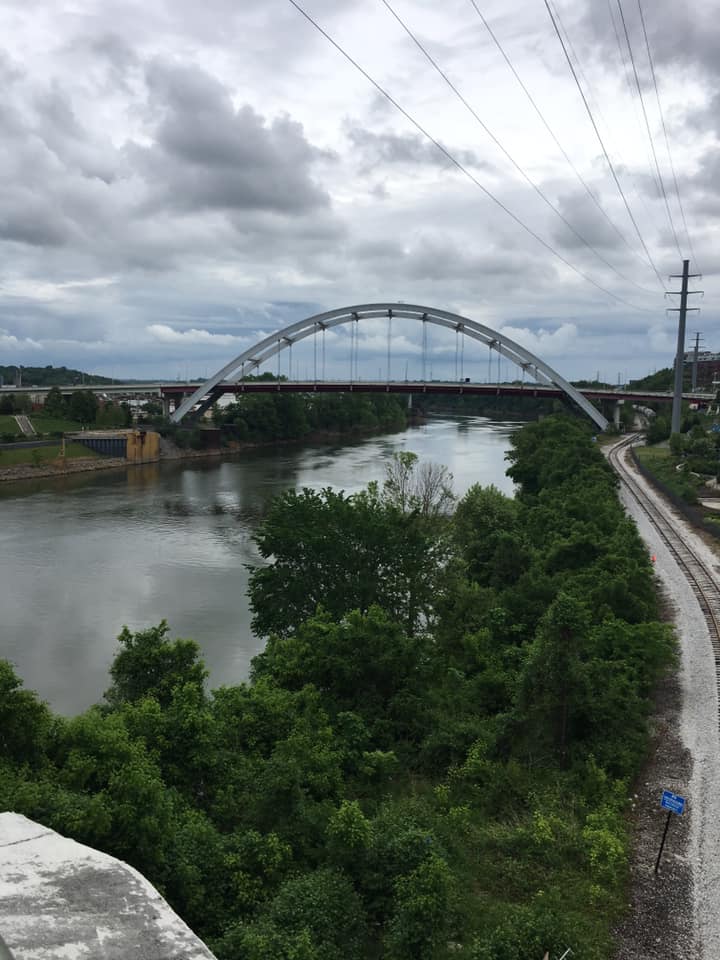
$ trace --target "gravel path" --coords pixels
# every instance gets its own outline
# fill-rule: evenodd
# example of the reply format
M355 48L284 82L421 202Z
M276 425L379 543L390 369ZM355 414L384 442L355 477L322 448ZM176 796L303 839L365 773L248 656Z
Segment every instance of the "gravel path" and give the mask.
M720 744L715 667L707 625L694 595L677 564L635 500L622 487L621 498L656 560L656 573L673 611L680 648L680 667L676 678L670 678L661 690L655 720L655 750L642 779L638 801L636 847L633 862L632 914L618 932L621 944L618 958L697 958L701 960L720 960ZM630 458L625 454L625 462L642 488L662 506L687 544L705 561L720 586L720 560L690 526L634 469ZM663 787L688 797L687 815L671 822L662 875L656 880L652 873L664 819L657 807Z

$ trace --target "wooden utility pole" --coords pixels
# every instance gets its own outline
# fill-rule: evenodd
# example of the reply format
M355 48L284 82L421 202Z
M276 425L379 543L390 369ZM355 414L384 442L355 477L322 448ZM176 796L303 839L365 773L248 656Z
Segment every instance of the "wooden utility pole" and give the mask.
M688 288L689 277L699 277L699 274L689 275L689 260L683 260L683 273L679 275L674 275L670 278L682 278L681 291L670 291L671 294L680 295L680 307L671 309L671 312L679 312L679 320L677 346L675 365L674 395L673 400L671 428L671 433L679 433L681 422L684 363L686 319L688 309L695 311L700 308L687 308ZM701 291L692 291L693 294Z

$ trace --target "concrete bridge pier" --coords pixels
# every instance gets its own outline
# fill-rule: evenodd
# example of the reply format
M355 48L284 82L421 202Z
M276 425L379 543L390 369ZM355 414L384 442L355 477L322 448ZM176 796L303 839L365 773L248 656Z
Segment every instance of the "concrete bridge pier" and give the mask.
M617 400L614 405L613 416L614 423L615 427L619 430L621 425L620 412L622 404L624 404L624 400Z
M169 418L174 407L174 402L171 410L171 398L164 393L161 398L163 416L166 418Z

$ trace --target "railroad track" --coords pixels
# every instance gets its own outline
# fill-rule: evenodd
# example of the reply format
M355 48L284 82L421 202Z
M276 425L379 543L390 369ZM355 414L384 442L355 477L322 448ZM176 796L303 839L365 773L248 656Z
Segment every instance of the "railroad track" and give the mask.
M720 588L713 573L706 564L685 542L675 528L669 512L648 496L626 465L622 453L638 439L639 434L632 434L609 450L608 460L619 476L625 487L638 504L656 530L685 576L698 601L707 623L714 657L718 701L720 705ZM720 728L720 710L717 720Z

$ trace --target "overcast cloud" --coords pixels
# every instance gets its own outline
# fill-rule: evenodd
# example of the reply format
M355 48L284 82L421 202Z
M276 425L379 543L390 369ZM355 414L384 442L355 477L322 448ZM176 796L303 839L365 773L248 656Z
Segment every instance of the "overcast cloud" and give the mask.
M287 0L87 0L73 5L59 0L0 1L0 364L64 364L119 377L182 377L208 374L270 331L320 311L362 302L401 300L454 310L506 333L570 376L639 376L672 362L675 319L644 253L583 108L543 4L522 0L478 4L595 199L586 190L536 115L469 1L398 0L395 9L572 229L532 189L428 63L379 0L307 0L307 10L438 141L537 238L489 199L302 18ZM691 15L669 0L646 1L643 7L687 222L706 294L696 321L709 347L717 349L718 217L720 210L720 22L712 0L697 0ZM616 3L556 3L581 65L581 78L644 240L661 275L680 272L681 262L656 180L639 104L633 94ZM636 5L622 1L682 255L690 251L673 185ZM367 376L386 370L387 329L381 321L360 328L360 366ZM392 373L421 375L420 330L397 324ZM431 337L436 375L453 375L455 344L452 334L436 330ZM344 375L349 364L349 334L339 330L326 339L329 373ZM487 354L467 343L466 373L485 378ZM306 374L312 346L295 351L293 374ZM627 302L612 300L595 283Z

